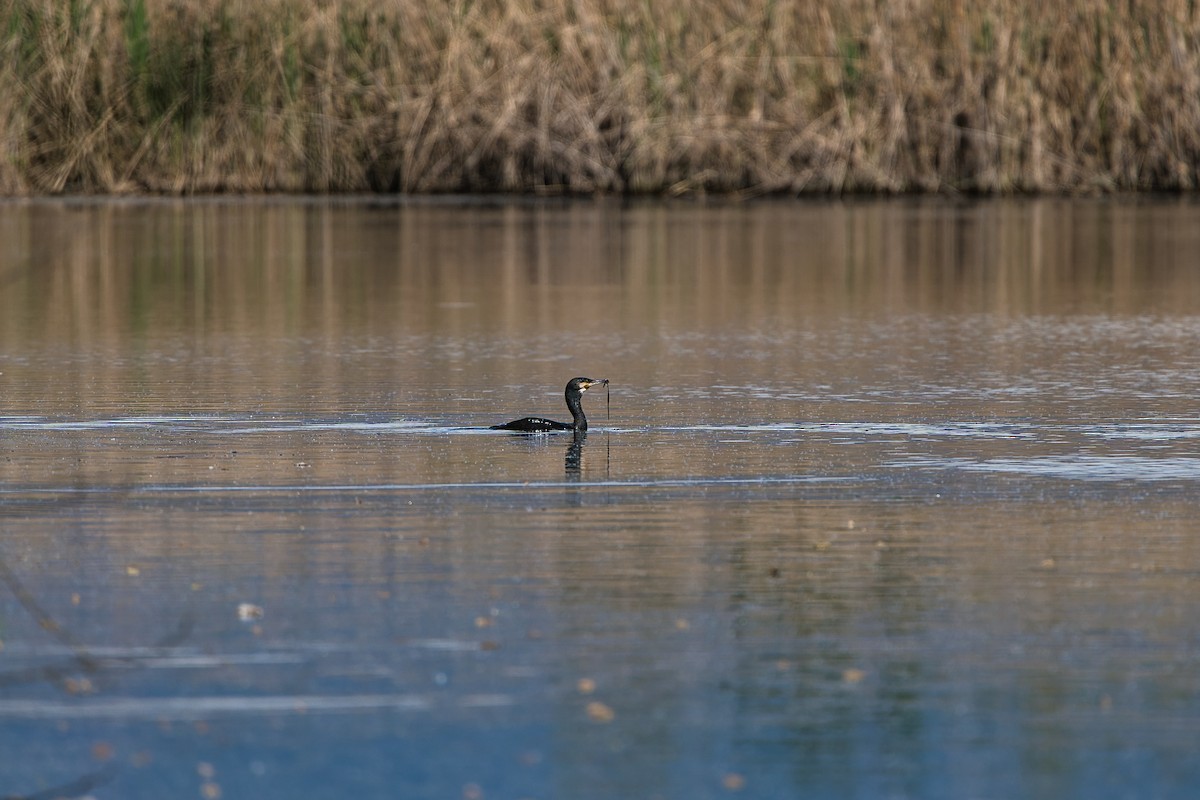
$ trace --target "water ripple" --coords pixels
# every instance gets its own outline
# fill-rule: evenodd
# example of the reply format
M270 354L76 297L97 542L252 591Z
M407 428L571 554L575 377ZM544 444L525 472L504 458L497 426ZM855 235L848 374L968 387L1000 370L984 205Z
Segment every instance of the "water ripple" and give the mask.
M1200 438L1200 424L1164 423L1140 424L1105 424L1082 427L1077 430L1085 436L1106 439L1118 439L1152 441L1163 441Z
M779 486L810 484L862 483L868 480L860 476L785 475L750 477L713 477L578 481L500 481L376 484L372 483L299 485L287 484L206 485L194 484L169 485L155 484L133 487L59 487L39 489L21 488L7 489L0 486L0 495L17 494L71 495L80 494L161 494L184 493L211 494L324 493L465 490L494 491L554 489L558 488L591 489L649 488L666 489L698 487Z
M206 718L215 715L233 715L341 713L369 710L409 712L426 711L447 705L461 709L497 708L514 705L514 698L504 694L485 694L463 695L450 702L439 700L428 694L302 695L285 695L103 698L69 702L12 699L0 700L0 718L51 719L125 719L186 720Z
M955 470L970 472L1032 475L1042 477L1090 481L1141 481L1200 480L1200 458L1188 457L1170 457L1156 458L1127 455L1082 455L1072 454L1029 458L1015 458L1011 457L977 460L961 458L908 458L886 464L887 467L907 469L913 468Z
M1030 440L1053 439L1067 433L1098 439L1157 441L1200 439L1200 420L1178 419L1101 423L1081 425L1034 421L962 421L958 420L905 422L837 421L817 422L766 421L754 423L701 423L686 425L623 427L598 425L591 432L612 434L633 433L801 433L836 436ZM227 416L162 415L90 419L50 419L34 416L0 416L0 430L19 431L129 430L206 432L218 435L241 435L302 432L354 432L370 434L450 435L513 435L508 431L496 431L481 425L447 424L443 421L411 419L364 418L305 419L289 416L266 418L243 415Z
M927 437L954 437L1018 439L1036 439L1037 429L1033 426L1020 424L976 422L949 422L938 423L896 423L850 422L738 424L705 424L663 427L653 430L666 431L756 432L798 432L845 435Z

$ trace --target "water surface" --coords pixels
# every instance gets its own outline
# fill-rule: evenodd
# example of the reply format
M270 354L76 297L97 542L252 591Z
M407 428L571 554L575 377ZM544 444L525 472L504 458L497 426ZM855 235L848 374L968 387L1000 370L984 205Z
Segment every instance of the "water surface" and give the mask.
M1200 454L1200 207L1187 201L1093 200L627 205L612 203L390 203L347 201L35 202L0 206L0 794L26 795L56 787L96 796L539 798L1193 797L1200 786L1199 592ZM611 378L611 395L588 392L589 435L514 436L486 426L529 413L564 418L561 387L573 375Z

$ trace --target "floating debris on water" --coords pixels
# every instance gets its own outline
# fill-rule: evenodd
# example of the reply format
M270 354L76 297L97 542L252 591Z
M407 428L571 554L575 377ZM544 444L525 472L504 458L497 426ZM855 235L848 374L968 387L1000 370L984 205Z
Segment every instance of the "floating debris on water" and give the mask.
M246 622L261 619L264 613L264 609L260 606L250 603L240 603L237 608L237 613L239 620Z
M615 718L615 712L610 706L598 701L594 701L587 704L586 709L587 716L594 722L603 723L607 723L612 722Z

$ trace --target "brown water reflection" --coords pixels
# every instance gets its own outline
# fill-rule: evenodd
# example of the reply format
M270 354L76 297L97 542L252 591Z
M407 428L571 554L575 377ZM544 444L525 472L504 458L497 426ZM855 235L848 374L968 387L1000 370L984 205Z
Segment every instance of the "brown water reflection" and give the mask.
M284 452L314 466L313 480L453 481L455 472L372 475L375 466L312 459L313 419L360 412L376 423L394 419L480 426L523 413L561 414L558 387L575 372L613 377L617 426L912 420L914 404L949 401L948 420L1031 417L1047 420L1124 419L1154 408L1188 414L1195 384L1193 362L1200 277L1190 261L1200 233L1188 202L1022 201L978 204L911 203L622 208L615 204L456 207L314 203L57 203L8 205L0 218L6 249L2 300L5 412L77 420L155 417L295 415L300 424L281 431ZM159 456L185 457L170 426L163 427L154 473L170 478L174 467ZM195 456L229 465L226 441ZM135 455L96 469L124 471ZM130 480L154 479L143 467ZM600 398L588 399L595 420Z
M108 203L22 203L3 206L0 231L4 244L3 340L8 347L132 348L131 357L157 341L181 339L193 355L219 355L234 342L300 337L309 343L351 336L383 336L400 343L422 336L543 341L557 332L577 331L581 342L615 332L671 333L750 328L770 334L773 323L853 314L984 313L999 315L1193 313L1200 296L1193 255L1200 238L1192 202L1033 200L959 205L929 202L793 204L706 207L668 206L624 207L614 203L471 208L314 202ZM507 365L560 353L550 349L496 354ZM452 351L425 353L396 367L417 368L431 357L466 360Z
M111 751L118 795L200 792L197 763L214 766L226 796L728 797L746 797L1193 796L1200 778L1190 747L1200 713L1195 633L1200 421L1200 205L1177 199L678 204L317 201L45 202L0 204L0 557L14 576L0 590L0 751L17 754L0 794L58 785ZM528 413L562 418L562 384L576 373L612 379L612 405L588 393L589 437L516 436L483 428ZM65 663L75 694L41 667ZM74 639L46 630L29 597ZM240 602L262 605L262 620L238 620ZM101 660L85 667L71 641Z

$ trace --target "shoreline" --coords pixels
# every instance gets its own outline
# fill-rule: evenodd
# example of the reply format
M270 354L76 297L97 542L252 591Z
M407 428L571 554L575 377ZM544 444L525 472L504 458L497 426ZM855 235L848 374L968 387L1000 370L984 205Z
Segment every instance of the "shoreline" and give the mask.
M292 192L164 194L143 192L0 195L0 208L21 206L48 205L81 208L101 206L213 205L341 207L349 208L374 207L385 209L422 208L564 208L574 206L604 206L620 209L644 207L745 207L799 204L822 205L828 204L853 205L884 203L947 206L967 206L999 202L1022 204L1091 202L1124 205L1151 204L1183 205L1200 204L1200 192L1146 190L1079 193L1060 192L976 193L930 192L893 193L869 192L835 194L759 195L745 197L730 193L702 193L674 196L650 194L632 195L600 194L545 195L534 193L428 193L424 194L348 192Z

